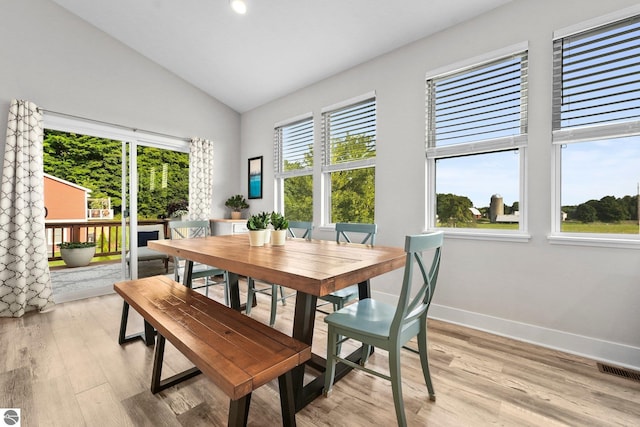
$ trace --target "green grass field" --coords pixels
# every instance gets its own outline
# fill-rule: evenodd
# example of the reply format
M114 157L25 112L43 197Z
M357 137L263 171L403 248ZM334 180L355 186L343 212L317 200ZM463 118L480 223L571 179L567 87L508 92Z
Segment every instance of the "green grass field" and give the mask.
M618 223L605 223L599 222L589 223L585 223L569 221L564 221L560 231L570 233L590 233L613 234L640 234L640 228L637 221L625 221ZM518 230L518 224L478 222L467 227L458 226L458 228L483 229Z
M569 221L564 221L561 227L561 232L590 233L621 234L639 234L639 227L637 221L623 221L619 223L605 223L599 222L589 223L585 223Z

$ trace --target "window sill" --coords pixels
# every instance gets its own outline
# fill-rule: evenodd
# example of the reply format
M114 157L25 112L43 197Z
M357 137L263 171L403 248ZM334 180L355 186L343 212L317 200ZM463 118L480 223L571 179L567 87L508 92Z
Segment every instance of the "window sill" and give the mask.
M531 238L530 234L522 232L512 232L512 233L488 231L480 231L468 229L457 229L437 228L426 231L427 232L441 231L444 232L446 238L472 240L495 241L502 241L520 243L527 243Z
M633 235L589 235L570 233L564 233L560 234L549 234L548 239L551 244L579 246L600 247L612 248L635 249L640 249L640 241L639 236Z

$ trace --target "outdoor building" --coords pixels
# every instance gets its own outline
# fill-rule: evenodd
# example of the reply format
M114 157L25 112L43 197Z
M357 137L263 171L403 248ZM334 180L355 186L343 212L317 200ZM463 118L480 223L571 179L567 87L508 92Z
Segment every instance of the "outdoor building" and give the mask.
M45 173L44 176L44 196L46 212L45 220L49 222L80 221L86 221L88 218L87 213L88 197L91 190L73 183Z

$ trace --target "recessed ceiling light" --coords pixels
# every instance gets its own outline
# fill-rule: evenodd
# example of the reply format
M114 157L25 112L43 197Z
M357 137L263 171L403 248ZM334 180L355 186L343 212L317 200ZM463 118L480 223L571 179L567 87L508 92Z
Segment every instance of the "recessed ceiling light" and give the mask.
M230 0L230 4L232 8L236 13L241 14L246 14L247 10L246 2L243 0Z

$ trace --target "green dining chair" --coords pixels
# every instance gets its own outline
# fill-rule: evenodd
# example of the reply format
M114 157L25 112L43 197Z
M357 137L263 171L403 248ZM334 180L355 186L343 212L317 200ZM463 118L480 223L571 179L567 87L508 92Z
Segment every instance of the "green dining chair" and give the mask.
M355 236L353 235L360 235L359 243L374 245L377 231L377 224L359 223L336 223L335 227L336 233L336 242L347 242L351 243ZM324 296L320 296L317 298L327 302L318 306L321 307L329 303L333 305L334 312L344 307L346 303L357 298L359 294L357 283L353 285L339 290ZM330 314L320 309L318 310L325 314Z
M205 288L205 295L208 296L209 290L209 286L218 285L224 285L224 300L226 305L230 306L228 272L218 268L199 263L193 262L192 279L204 278L204 285L200 286L189 285L193 289ZM205 237L210 235L210 225L209 221L203 220L201 221L171 221L168 223L170 238L175 240L176 239L199 237ZM176 282L180 282L180 278L184 273L186 261L174 255L174 274ZM222 280L215 280L222 275Z
M430 400L435 401L435 394L430 376L427 349L427 314L435 289L439 270L443 240L442 232L429 234L407 236L405 242L406 259L402 286L397 307L371 298L360 300L324 318L328 328L327 361L326 366L324 395L328 396L332 389L335 373L335 366L338 361L371 374L391 381L398 426L407 426L402 394L400 357L401 349L412 337L417 337L420 361ZM364 367L372 346L388 351L389 363L389 375ZM338 349L338 342L353 339L363 344L361 364L357 364L341 357ZM421 280L414 280L414 273L421 275ZM346 337L339 341L340 336ZM428 257L431 256L430 266Z
M256 280L250 277L247 280L247 286L248 290L247 295L246 314L251 316L252 303L255 293L261 293L271 296L271 308L269 324L272 328L275 324L277 311L277 303L280 301L284 307L286 304L286 299L295 296L295 292L286 295L283 286L277 284L265 283L269 286L265 288L256 288ZM288 234L293 238L298 238L298 234L305 239L310 240L312 233L312 222L289 221Z

